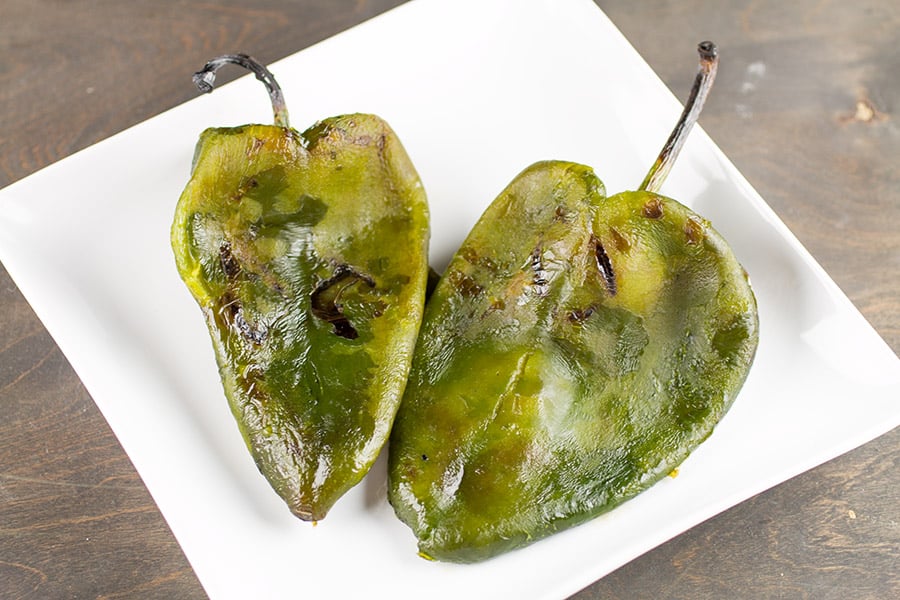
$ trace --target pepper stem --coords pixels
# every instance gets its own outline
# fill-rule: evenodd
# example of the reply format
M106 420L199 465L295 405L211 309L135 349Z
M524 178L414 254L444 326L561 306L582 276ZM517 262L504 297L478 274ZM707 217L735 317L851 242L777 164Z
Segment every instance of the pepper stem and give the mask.
M650 170L639 188L640 191L658 192L677 158L690 131L698 118L715 78L718 62L718 49L712 41L703 41L698 46L698 52L700 56L700 65L689 97L680 118Z
M235 64L253 72L258 80L264 84L269 94L273 109L275 125L290 128L288 113L281 88L270 71L258 61L246 54L227 54L212 59L199 71L193 74L193 81L200 91L204 93L211 93L213 89L217 70L226 64Z

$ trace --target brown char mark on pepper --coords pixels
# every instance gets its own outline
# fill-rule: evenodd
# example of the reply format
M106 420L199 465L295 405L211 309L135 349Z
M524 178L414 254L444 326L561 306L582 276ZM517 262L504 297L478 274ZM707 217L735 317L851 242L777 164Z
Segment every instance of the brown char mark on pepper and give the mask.
M357 271L347 264L341 264L335 269L334 273L330 278L320 281L310 295L311 309L313 316L332 325L335 334L346 339L356 339L359 335L357 330L343 313L343 308L339 301L341 295L345 289L359 282L363 282L371 288L375 288L375 281L368 275Z
M219 248L219 252L220 264L227 279L231 282L235 281L240 274L241 269L231 250L231 244L227 241L223 241Z
M568 319L571 323L576 324L580 324L587 320L597 309L593 306L589 306L584 309L578 309L570 311L568 315Z
M594 246L596 262L599 272L605 283L607 290L611 296L615 296L617 292L617 282L614 270L609 257L604 247L599 238L592 236L591 242Z
M484 292L484 287L478 283L475 279L459 270L455 269L449 269L446 276L451 285L453 286L454 290L464 297L469 298L474 298L480 295Z
M663 213L663 205L661 200L657 197L653 196L642 206L642 215L647 218L652 219L658 219L662 217Z
M229 242L225 241L220 245L219 252L220 263L229 285L220 300L221 311L231 326L238 331L245 340L255 345L263 344L267 336L267 327L259 325L255 327L246 319L243 307L240 301L235 295L233 290L242 272L241 266L231 251L231 246Z
M547 272L544 266L543 253L543 247L537 246L531 254L531 260L530 264L533 275L532 283L535 291L539 297L546 297L549 292L549 281L547 276Z
M705 236L705 229L703 223L698 218L691 216L685 222L684 227L684 231L688 244L693 245L701 243Z
M230 320L245 340L255 345L261 345L265 340L267 336L267 328L260 326L255 327L246 320L242 306L236 298L226 296L227 303L225 305L229 313Z
M241 184L232 196L232 200L236 202L240 201L253 189L259 187L259 183L255 176L244 179Z

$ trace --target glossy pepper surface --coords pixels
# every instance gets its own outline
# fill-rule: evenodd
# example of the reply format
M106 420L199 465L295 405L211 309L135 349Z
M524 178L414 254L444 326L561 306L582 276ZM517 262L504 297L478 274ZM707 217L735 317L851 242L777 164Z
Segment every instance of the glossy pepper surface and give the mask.
M724 239L703 218L676 201L646 189L606 197L603 184L588 166L560 161L537 162L516 177L484 213L450 263L427 306L406 394L391 436L389 495L397 514L416 534L422 556L469 563L514 549L603 513L667 476L707 436L732 403L748 373L757 345L757 306L746 275Z
M424 191L416 172L393 130L376 115L356 114L326 119L300 134L287 125L284 106L273 95L277 124L208 129L201 134L190 179L178 203L171 234L178 270L206 318L227 400L256 464L293 513L305 520L321 520L336 500L366 474L386 440L404 388L423 308L427 275L428 213ZM225 61L248 65L272 88L271 74L246 56L236 55L207 65L203 78Z

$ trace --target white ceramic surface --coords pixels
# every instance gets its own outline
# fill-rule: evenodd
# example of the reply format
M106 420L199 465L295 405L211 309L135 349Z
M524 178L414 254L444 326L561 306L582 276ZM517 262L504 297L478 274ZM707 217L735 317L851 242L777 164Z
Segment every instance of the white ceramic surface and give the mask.
M518 551L478 565L433 564L417 557L413 534L395 518L385 499L385 458L316 528L292 517L253 466L225 404L203 318L176 274L168 237L174 205L187 178L195 141L202 128L271 120L267 96L250 75L119 134L0 191L0 259L70 361L132 459L211 598L335 598L339 597L551 599L565 597L647 550L748 497L900 425L900 362L703 131L696 128L663 190L703 214L725 235L751 276L760 306L761 338L757 361L737 402L710 439L683 464L679 474L602 517ZM322 117L349 112L374 112L390 121L416 164L429 195L433 217L432 262L442 268L483 209L518 172L534 161L556 157L592 165L611 193L638 186L680 112L680 105L591 0L417 0L270 66L283 86L295 128L302 129ZM697 60L692 39L678 49L687 65Z

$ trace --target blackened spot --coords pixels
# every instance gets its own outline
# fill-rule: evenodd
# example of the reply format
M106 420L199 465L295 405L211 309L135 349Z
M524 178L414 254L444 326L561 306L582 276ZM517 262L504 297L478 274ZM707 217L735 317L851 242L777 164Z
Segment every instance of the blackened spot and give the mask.
M221 297L221 305L226 317L227 321L232 328L236 329L245 340L255 345L259 345L263 343L267 336L267 329L262 326L255 327L245 318L243 307L239 299L234 296L229 290Z
M358 331L350 324L349 320L344 317L340 317L342 318L336 319L332 322L335 334L346 339L354 339L358 338Z
M601 276L605 281L607 290L612 297L617 294L617 283L614 271L610 259L605 250L601 242L598 238L594 237L593 241L595 245L595 255L598 268Z
M346 339L355 339L360 335L343 313L343 308L339 301L344 290L358 282L363 282L371 288L375 288L375 282L369 275L358 272L346 264L341 264L336 269L332 277L319 282L310 297L312 315L333 325L335 334Z
M544 267L543 255L543 251L541 247L536 247L532 253L531 258L531 268L533 272L533 285L536 292L540 297L545 297L549 292L549 281L547 278L547 272Z
M663 208L661 200L654 196L643 205L642 212L643 216L652 219L659 219L663 214Z
M428 456L426 454L422 454L421 457L423 461L427 461L428 460Z
M262 344L265 340L267 336L267 330L264 328L256 328L246 321L242 308L238 305L232 305L237 307L234 316L234 321L242 336L247 340L256 345Z
M230 243L227 241L223 241L219 249L220 264L226 277L230 280L234 280L239 276L241 269L239 264L232 253Z
M594 306L589 306L583 309L577 309L570 312L568 316L569 321L575 324L579 324L585 322L596 310Z
M265 327L255 327L246 320L240 300L229 289L221 298L220 303L229 324L234 328L249 342L258 345L265 341L268 332ZM242 271L240 264L233 254L229 242L225 241L220 246L219 253L220 263L226 277L231 284L231 289L241 275Z

